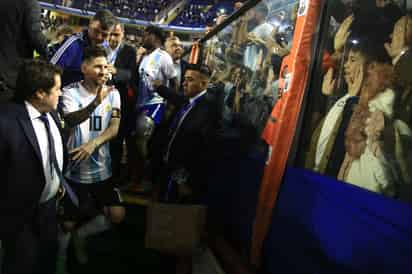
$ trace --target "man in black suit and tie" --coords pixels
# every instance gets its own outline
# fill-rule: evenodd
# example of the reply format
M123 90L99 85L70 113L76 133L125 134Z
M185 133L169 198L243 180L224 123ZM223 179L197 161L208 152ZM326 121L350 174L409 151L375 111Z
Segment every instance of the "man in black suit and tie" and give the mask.
M158 86L158 93L163 97L177 106L177 112L171 120L168 135L164 136L165 140L163 148L162 158L161 177L156 180L161 183L160 199L172 202L195 203L201 203L204 196L207 190L207 177L208 165L213 155L214 142L220 122L220 115L217 100L213 95L208 93L209 78L211 74L208 67L204 65L196 65L188 64L187 66L183 84L183 93L177 93L163 86Z
M133 99L136 89L135 83L136 71L136 49L123 41L124 37L124 27L121 23L117 23L110 35L109 40L109 48L108 61L111 66L113 76L112 80L115 87L119 90L121 101L121 118L119 131L117 137L111 141L111 148L113 175L114 180L118 182L120 175L120 164L123 146L122 145L124 140L126 141L128 156L129 172L129 176L132 176L132 171L134 167L129 164L135 162L135 154L137 149L130 137L128 126L135 121L132 116L133 114L135 99ZM132 90L132 94L128 93Z
M59 120L55 113L61 91L61 70L51 64L38 60L32 60L24 63L18 72L15 99L15 103L9 103L0 107L0 166L2 177L0 185L0 216L1 220L0 231L0 238L4 252L2 274L22 273L27 274L55 274L57 247L57 198L60 194L64 151Z

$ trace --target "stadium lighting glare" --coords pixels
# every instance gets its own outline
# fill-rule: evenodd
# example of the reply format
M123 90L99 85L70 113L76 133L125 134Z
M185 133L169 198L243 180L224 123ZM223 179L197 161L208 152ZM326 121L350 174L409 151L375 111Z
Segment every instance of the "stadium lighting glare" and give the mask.
M219 10L221 14L225 14L226 10L223 8L222 8Z
M355 45L356 45L360 42L358 40L354 39L350 40L351 43Z

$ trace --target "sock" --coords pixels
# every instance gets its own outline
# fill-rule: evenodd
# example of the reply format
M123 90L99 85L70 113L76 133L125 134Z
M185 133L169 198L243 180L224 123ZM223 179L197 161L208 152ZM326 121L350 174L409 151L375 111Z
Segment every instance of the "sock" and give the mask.
M98 215L93 219L82 226L77 230L77 233L79 237L85 238L92 235L108 230L111 226L111 224L109 220L103 215Z

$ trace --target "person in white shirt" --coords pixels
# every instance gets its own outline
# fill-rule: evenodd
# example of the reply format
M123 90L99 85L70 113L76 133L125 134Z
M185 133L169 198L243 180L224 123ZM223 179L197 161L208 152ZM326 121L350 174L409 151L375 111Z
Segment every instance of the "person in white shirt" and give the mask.
M147 54L143 58L138 69L139 76L138 87L138 94L136 106L137 110L137 116L135 134L138 147L138 157L140 164L137 168L140 174L136 177L144 178L144 170L148 163L148 159L149 151L148 144L152 137L155 129L162 121L164 117L166 107L166 100L157 93L153 84L156 81L160 81L165 86L176 90L177 85L176 80L176 72L172 58L166 51L161 48L165 41L163 30L155 26L151 25L145 29L143 39L143 46L146 50ZM137 185L136 191L145 191L150 189L150 185L147 182L143 183L144 186L137 182L140 186Z
M111 178L112 174L109 141L117 135L120 122L120 94L115 88L106 86L106 82L108 78L109 68L105 51L100 45L86 49L85 57L81 68L84 76L84 81L74 83L64 88L62 99L64 118L71 131L68 142L68 146L70 155L69 166L66 176L79 195L80 205L80 210L66 213L65 229L73 232L75 242L81 242L85 237L109 228L112 223L117 224L123 220L125 213L124 207L121 206L121 198L118 190L112 185ZM90 198L92 198L96 208L100 214L87 223L81 224L80 220L91 215L90 208ZM80 247L76 255L80 263L87 262L87 256Z

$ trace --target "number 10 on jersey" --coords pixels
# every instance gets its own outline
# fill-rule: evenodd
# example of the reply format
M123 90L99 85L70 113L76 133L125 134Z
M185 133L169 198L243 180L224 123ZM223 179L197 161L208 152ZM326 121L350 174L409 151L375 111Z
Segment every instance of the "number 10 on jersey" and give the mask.
M100 131L102 128L102 117L100 116L90 116L89 121L89 130L92 131Z

